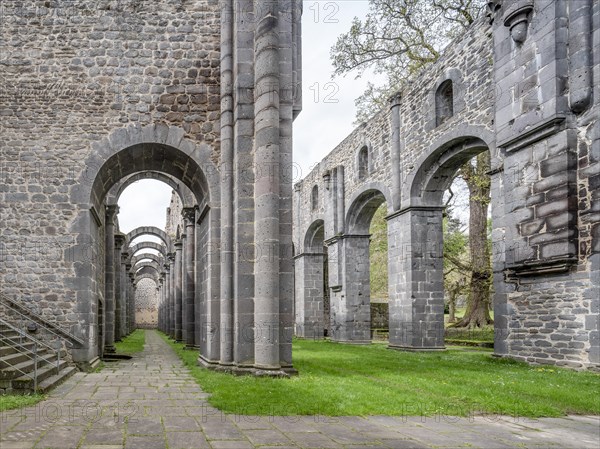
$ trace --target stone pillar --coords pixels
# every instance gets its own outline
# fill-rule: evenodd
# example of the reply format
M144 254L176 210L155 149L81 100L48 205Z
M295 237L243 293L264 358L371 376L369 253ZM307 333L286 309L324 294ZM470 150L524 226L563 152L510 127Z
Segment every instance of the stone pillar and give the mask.
M114 282L115 288L114 292L115 304L115 318L114 322L115 326L115 341L121 341L123 336L122 329L123 320L122 313L125 308L122 285L127 281L122 276L121 264L123 244L126 242L126 236L121 233L116 233L114 239L115 239L114 260Z
M174 308L174 339L179 342L182 341L182 271L181 267L182 263L182 244L181 240L175 243L175 247L174 276L174 291L175 295Z
M387 217L388 233L389 311L389 347L396 349L421 350L437 350L444 349L444 301L443 278L443 238L442 219L443 207L428 207L424 206L405 209Z
M326 241L333 256L330 255L330 281L331 294L330 305L331 337L334 341L357 344L366 344L370 342L370 282L369 235L343 235Z
M391 170L392 174L391 179L392 210L398 210L400 207L400 200L402 180L401 177L401 161L402 145L400 129L401 129L401 112L400 108L401 104L401 95L399 92L390 98L391 134Z
M221 253L220 312L219 322L220 332L220 345L219 352L221 365L229 366L233 364L234 316L233 300L234 292L234 181L233 171L234 161L234 150L233 59L233 21L228 18L234 17L234 0L221 0L221 64L220 68L221 78L221 159L222 169L220 174L221 178Z
M125 252L124 263L124 278L125 280L124 285L126 296L126 305L125 328L125 335L129 335L132 331L131 326L132 302L132 286L131 279L132 273L130 273L132 267L130 261L129 254Z
M256 169L254 185L255 203L255 287L254 312L255 328L254 367L263 370L280 370L279 349L279 246L280 242L279 213L280 176L279 95L275 94L279 87L280 60L278 27L279 23L278 3L255 0L254 5L256 28L254 36L255 76L255 97L254 112L255 116L254 161Z
M105 297L104 306L105 320L104 353L115 353L114 343L115 333L115 239L115 226L114 221L119 209L117 205L106 206L105 225Z
M135 328L135 293L134 274L130 270L129 274L129 278L130 282L128 283L129 299L128 303L130 311L128 321L128 333L134 332Z
M175 339L175 296L176 296L175 292L176 288L175 279L175 253L171 253L168 255L169 261L169 318L169 334L172 339Z
M196 214L195 208L184 208L183 211L186 238L185 245L184 275L185 293L184 303L186 320L183 324L186 329L186 346L192 349L195 345L195 310L194 306L195 296L195 274L194 265Z
M119 265L120 270L121 286L121 309L120 328L121 338L127 336L127 310L129 306L127 302L128 297L127 292L129 288L129 284L127 276L127 270L125 269L125 265L127 261L128 253L121 251L121 262Z
M166 288L165 275L166 275L165 271L161 271L160 284L161 288L160 297L160 329L163 333L166 333L166 329L165 300L166 296L165 294Z
M323 289L324 285L323 273L324 253L304 253L295 257L295 261L296 281L295 286L296 308L296 335L301 338L320 339L324 338L324 293Z
M186 256L186 250L187 236L185 233L185 224L181 236L181 256L179 270L180 268L180 275L181 281L180 285L181 293L181 314L180 312L181 320L181 340L179 341L186 342L187 340L187 322L188 320L185 299L186 301L186 291L187 287L186 282L186 268L185 264Z
M171 271L170 267L171 263L171 254L167 254L167 258L166 262L164 266L165 274L165 311L165 332L168 336L172 336L172 319L171 294Z

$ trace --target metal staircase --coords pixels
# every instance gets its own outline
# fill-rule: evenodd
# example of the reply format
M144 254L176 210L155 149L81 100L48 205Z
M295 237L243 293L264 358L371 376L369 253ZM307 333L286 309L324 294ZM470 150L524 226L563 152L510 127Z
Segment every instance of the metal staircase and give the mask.
M76 372L76 368L68 358L67 348L80 347L84 345L83 341L40 316L21 304L17 301L0 294L0 393L20 393L37 392L44 393L61 383Z

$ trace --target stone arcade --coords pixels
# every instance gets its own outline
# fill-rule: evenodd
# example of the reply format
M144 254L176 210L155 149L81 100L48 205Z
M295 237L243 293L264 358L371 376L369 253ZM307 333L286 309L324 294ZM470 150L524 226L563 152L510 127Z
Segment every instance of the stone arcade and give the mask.
M293 328L300 337L323 336L323 245L327 245L331 306L330 329L333 340L352 343L369 342L369 225L373 212L385 201L388 210L391 347L418 350L443 349L442 195L458 166L480 151L492 152L496 354L537 362L592 368L600 363L598 326L600 270L600 94L600 6L592 0L527 0L490 2L490 20L480 21L415 82L393 98L389 108L352 133L292 190L292 122L301 109L301 1L220 0L72 0L65 11L53 1L6 1L2 2L1 106L0 291L86 341L69 354L81 366L92 363L135 327L135 289L148 279L158 284L158 327L201 353L198 362L217 369L277 375L293 372L291 346ZM149 177L171 184L179 199L174 237L147 227L122 235L115 220L117 199L127 184ZM157 235L162 243L143 242L130 246L136 236Z
M300 93L300 31L301 1L202 0L118 1L79 0L67 2L2 1L2 138L0 158L2 163L0 292L25 304L87 342L71 351L72 360L83 365L92 363L134 327L134 287L148 277L159 283L161 329L199 350L202 364L222 369L276 375L292 372L291 342L293 329L292 178L286 175L292 163L292 122L301 109ZM159 179L173 186L181 196L185 227L173 242L165 235L161 244L149 242L128 246L137 235L162 235L153 229L138 229L135 235L121 235L116 220L116 201L127 184L143 178ZM160 253L153 261L142 258L147 247Z
M359 344L370 341L369 226L375 210L385 202L387 209L389 292L389 347L410 350L444 350L442 228L443 196L459 166L482 151L491 151L495 341L495 354L533 362L599 369L600 363L599 312L600 284L600 4L590 1L490 1L488 17L477 22L462 39L453 43L438 62L390 100L390 106L351 133L294 188L294 213L296 334L306 338L323 338L325 331L335 341ZM324 301L324 284L330 289L328 308ZM324 283L324 258L327 254L328 278Z

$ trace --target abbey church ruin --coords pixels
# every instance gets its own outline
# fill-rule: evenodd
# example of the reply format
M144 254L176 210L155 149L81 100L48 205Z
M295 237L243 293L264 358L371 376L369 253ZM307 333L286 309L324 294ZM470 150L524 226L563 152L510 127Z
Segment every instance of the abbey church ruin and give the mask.
M487 15L444 51L443 57L390 99L390 105L354 131L293 187L292 126L302 107L301 1L202 0L114 1L2 1L2 51L0 55L0 332L26 332L32 321L65 341L67 360L85 368L114 351L114 343L137 327L154 326L198 352L198 362L206 367L233 372L285 376L295 372L292 360L292 337L323 338L325 327L331 340L353 344L370 342L369 227L374 211L385 202L387 210L390 349L444 350L444 307L442 234L443 195L461 164L487 150L492 158L493 283L496 355L581 369L600 367L600 5L592 0L490 0ZM141 179L156 179L173 187L176 207L170 207L167 231L149 227L121 233L117 217L119 197L126 187Z

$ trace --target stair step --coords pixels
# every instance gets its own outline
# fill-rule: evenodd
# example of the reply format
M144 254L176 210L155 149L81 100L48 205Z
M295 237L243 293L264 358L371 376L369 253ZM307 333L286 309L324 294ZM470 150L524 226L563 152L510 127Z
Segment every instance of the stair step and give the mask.
M0 380L5 380L16 379L20 377L23 377L23 373L33 373L35 364L33 359L30 358L27 360L12 366L4 368L0 371ZM38 370L38 375L40 370L47 366L45 365L56 366L56 356L52 354L44 355L44 359L39 358L37 366Z
M60 370L58 374L55 374L49 377L38 384L37 392L44 394L45 393L61 384L77 372L77 367L68 365L66 367Z
M62 359L57 370L56 364L45 364L42 368L38 368L37 375L38 373L37 380L39 386L43 381L49 378L58 373L62 370L69 366L68 362ZM33 378L28 375L24 375L12 380L12 386L13 390L25 390L27 389L32 390L34 386L34 382Z
M33 350L34 346L34 342L28 342L18 346L14 345L0 345L0 357L4 357L11 354L18 352L28 351Z
M33 360L33 353L29 351L20 350L20 351L4 356L0 360L0 370L19 364L23 362L29 361ZM50 350L44 349L39 351L38 352L38 356L42 356L46 358L51 357Z
M19 332L18 332L14 330L10 329L8 330L4 330L0 331L0 340L8 340L17 338L18 339L20 335ZM24 340L26 340L25 337Z

